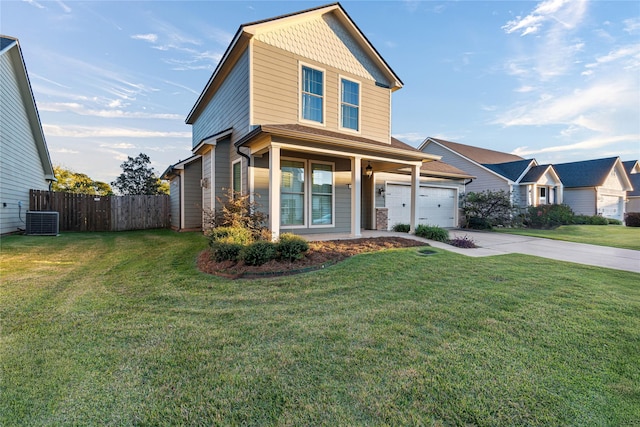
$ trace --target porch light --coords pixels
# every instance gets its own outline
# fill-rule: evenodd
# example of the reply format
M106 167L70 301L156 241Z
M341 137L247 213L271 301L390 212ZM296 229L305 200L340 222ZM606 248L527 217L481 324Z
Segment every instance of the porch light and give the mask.
M373 173L373 169L369 161L367 168L366 166L365 171L365 175L369 178L371 178Z

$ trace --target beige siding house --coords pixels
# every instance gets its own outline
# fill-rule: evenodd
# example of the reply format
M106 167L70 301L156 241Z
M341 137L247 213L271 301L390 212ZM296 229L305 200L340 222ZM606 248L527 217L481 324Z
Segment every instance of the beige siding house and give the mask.
M0 36L0 108L0 234L13 233L25 228L25 215L29 205L29 189L48 190L51 181L55 180L53 169L21 50L18 40L12 37Z
M439 156L445 162L476 177L464 187L466 192L499 191L504 191L510 194L512 203L516 206L523 208L545 204L559 204L564 202L564 188L562 180L555 169L554 165L539 165L535 159L525 159L515 155L458 143L435 138L427 138L419 148L426 153Z
M425 153L391 137L391 94L403 86L402 82L358 28L340 5L336 3L262 21L241 25L215 71L186 119L192 127L192 153L201 157L201 209L206 212L219 207L216 197L222 197L228 189L252 195L268 215L270 228L275 238L282 232L293 232L298 234L345 233L359 237L362 228L376 228L376 208L380 202L377 185L384 182L383 174L398 173L410 192L408 222L412 228L419 223L420 180L424 178L423 164L440 159L437 155ZM459 171L459 181L467 174Z
M640 163L637 159L632 161L627 161L623 162L628 177L633 188L632 190L627 192L627 200L625 209L626 213L633 212L640 212Z

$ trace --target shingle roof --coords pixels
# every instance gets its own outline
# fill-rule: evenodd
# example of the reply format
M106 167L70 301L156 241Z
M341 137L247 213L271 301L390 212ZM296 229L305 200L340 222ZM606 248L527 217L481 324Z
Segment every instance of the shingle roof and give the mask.
M454 151L480 164L491 164L511 162L522 160L524 160L522 157L515 155L497 151L476 147L458 143L435 138L428 138L437 142L453 151Z
M618 157L607 158L590 160L559 164L554 164L554 167L560 178L565 188L580 187L592 187L601 186L614 166Z
M496 164L482 164L487 168L505 177L514 182L520 177L529 166L533 160L520 160L516 161Z
M633 168L637 165L639 161L637 160L633 160L629 161L626 161L622 162L626 172L627 172L628 175L631 175L632 173Z
M626 192L628 196L640 196L640 173L635 173L637 174L633 174L629 175L629 179L634 190Z
M438 161L425 162L421 167L421 172L428 175L433 176L451 177L468 178L473 178L475 177L453 166L441 161L437 160Z
M553 168L551 165L539 165L531 168L521 180L520 183L528 183L537 182L550 167Z

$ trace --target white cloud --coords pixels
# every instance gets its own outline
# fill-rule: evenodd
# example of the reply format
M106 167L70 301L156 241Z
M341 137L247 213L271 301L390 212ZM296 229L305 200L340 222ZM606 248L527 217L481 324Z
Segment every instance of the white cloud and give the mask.
M62 1L58 0L57 3L62 9L65 13L69 13L73 10L71 8L64 3Z
M98 110L86 108L84 105L77 103L45 103L39 103L39 110L51 112L72 112L79 115L107 118L124 118L180 120L183 118L181 115L168 113L151 113L126 111L114 109L112 110ZM110 103L110 105L119 106L121 101L115 100Z
M630 18L623 21L625 26L624 30L630 34L636 34L640 32L640 17L633 17L635 18Z
M191 132L171 132L157 131L145 129L106 127L96 127L72 125L68 126L43 124L43 128L45 135L50 136L76 138L90 138L94 137L105 138L121 137L136 138L183 138L187 139L191 138Z
M538 33L546 22L558 23L567 28L573 28L580 19L585 7L585 0L548 0L538 4L536 8L528 15L524 17L519 16L515 19L508 22L502 27L508 35L517 31L523 36Z
M45 9L45 6L44 6L38 2L34 0L22 0L25 2L39 9Z
M66 148L62 147L64 148L51 148L50 151L54 153L67 154L80 154L80 152L79 151Z
M392 136L404 142L410 143L411 144L420 143L426 139L426 138L427 137L422 134L414 132L411 132L407 133L399 134L395 134Z
M133 39L146 41L152 43L156 43L158 39L158 38L157 34L149 33L147 34L140 34L132 35L131 38Z
M515 88L515 92L522 93L527 93L531 92L535 90L535 87L528 85L524 85L520 87L516 89Z
M541 148L518 147L511 153L523 157L530 156L539 154L561 152L575 150L592 150L615 144L624 143L636 143L640 138L640 134L624 134L626 135L604 136L598 136L575 143Z

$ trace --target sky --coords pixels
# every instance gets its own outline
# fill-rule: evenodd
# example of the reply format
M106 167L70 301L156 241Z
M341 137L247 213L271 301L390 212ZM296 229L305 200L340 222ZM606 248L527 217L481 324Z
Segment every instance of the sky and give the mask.
M342 1L343 7L405 85L392 96L392 135L417 148L429 136L536 159L540 164L560 163L615 156L625 160L640 159L640 2L563 0L525 1ZM184 121L240 25L330 3L313 1L87 1L3 0L0 4L0 33L19 39L53 164L111 183L121 172L120 163L143 152L149 156L158 175L172 164L191 156L191 127Z

